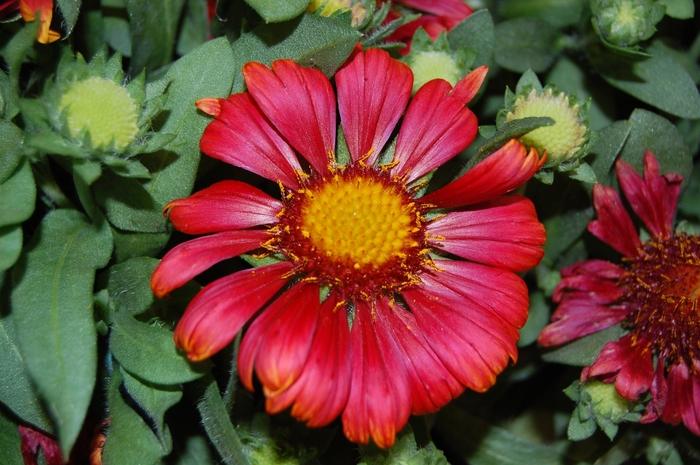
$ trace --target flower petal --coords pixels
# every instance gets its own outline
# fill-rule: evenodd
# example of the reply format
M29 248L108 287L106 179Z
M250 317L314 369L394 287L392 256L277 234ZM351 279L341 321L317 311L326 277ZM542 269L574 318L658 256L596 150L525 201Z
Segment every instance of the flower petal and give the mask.
M264 313L253 322L243 338L240 352L241 372L245 374L246 387L252 388L251 380L248 376L251 362L267 396L272 395L289 387L299 376L307 359L316 328L321 306L319 285L302 283L296 285L287 291L268 307Z
M518 196L500 198L469 211L451 212L429 224L427 230L431 237L431 245L466 259L484 264L515 271L525 271L538 264L544 253L545 232L544 227L538 220L533 204L528 198Z
M413 78L412 72L408 66L390 57L386 51L378 49L371 49L363 53L357 53L350 63L337 72L335 79L338 95L338 102L344 134L353 162L364 158L369 165L374 163L403 113L411 93Z
M616 341L609 342L604 345L595 362L589 367L584 368L581 375L582 382L591 377L603 377L607 379L614 378L616 389L620 395L629 400L637 400L641 395L649 390L654 376L651 351L640 350L639 347L644 347L644 344L633 345L631 336L628 334Z
M470 15L472 12L471 8L462 0L442 0L438 1L432 0L397 0L397 2L414 9L424 12L430 13L434 15L450 19L455 25Z
M418 414L433 413L463 392L464 388L442 363L419 328L414 315L398 306L383 299L377 302L378 310L387 316L388 323L401 350L405 361L406 371L411 394L412 414Z
M351 375L350 344L350 334L345 307L338 308L339 299L332 293L322 304L318 325L311 344L307 361L297 381L284 391L268 395L266 401L266 407L269 413L277 413L292 405L291 414L296 418L307 423L308 427L321 427L331 422L344 410L349 393Z
M174 337L176 345L185 352L190 360L195 361L206 359L226 346L245 323L275 294L285 285L289 278L288 274L294 268L290 262L282 262L272 265L241 271L217 280L204 287L189 304L175 329Z
M261 230L250 230L248 231L229 231L202 237L182 243L169 251L163 258L151 276L151 287L156 296L162 297L185 284L194 277L220 261L237 256L241 254L260 247L268 236L266 232Z
M632 257L636 255L638 250L641 245L638 233L629 215L623 207L621 198L613 188L597 184L593 188L593 197L594 205L598 218L588 224L588 231L599 239L627 257Z
M18 430L20 441L21 454L25 465L35 465L39 464L38 457L42 457L41 463L48 465L63 465L63 461L61 451L58 442L53 438L40 431L28 426L19 425ZM6 450L5 454L12 454L12 451Z
M60 34L50 29L53 15L53 0L19 0L19 10L22 17L25 22L32 22L35 20L38 12L40 24L37 34L37 40L39 43L46 44L54 42L60 39Z
M254 62L247 63L243 68L243 73L248 90L264 113L274 126L295 149L304 156L317 172L326 174L330 160L334 159L336 128L336 113L335 96L329 81L320 70L301 66L291 60L277 60L272 63L271 70L262 64Z
M447 81L436 79L427 83L420 88L409 105L399 131L394 159L397 164L391 171L394 176L406 176L406 183L415 180L435 169L456 155L472 143L475 137L478 125L476 117L466 106L466 95L462 92L455 94L452 87Z
M683 178L679 174L671 173L661 176L657 158L648 150L644 157L644 179L627 163L619 159L616 164L616 171L621 188L635 213L644 223L647 228L654 236L665 239L670 237L673 232L673 225L677 203Z
M261 225L276 223L278 219L276 215L282 208L282 203L260 190L244 182L227 180L216 183L188 197L171 201L164 210L175 228L180 231L189 234L203 234L248 228Z
M297 173L301 171L298 160L289 146L269 124L251 98L248 93L238 93L220 101L220 114L206 128L200 142L200 150L209 156L252 172L276 182L278 181L288 187L298 188Z
M342 416L343 426L346 437L353 442L365 444L371 439L380 447L385 448L393 445L396 433L402 429L408 419L411 405L410 390L407 382L403 357L390 331L385 315L378 311L373 312L367 303L358 300L355 307L355 315L351 332L352 379L348 401Z
M476 165L461 177L447 185L421 198L420 201L425 204L435 205L440 208L454 208L491 200L515 189L530 179L539 169L545 161L544 157L540 158L534 148L529 151L516 139L512 139L502 147L487 158Z

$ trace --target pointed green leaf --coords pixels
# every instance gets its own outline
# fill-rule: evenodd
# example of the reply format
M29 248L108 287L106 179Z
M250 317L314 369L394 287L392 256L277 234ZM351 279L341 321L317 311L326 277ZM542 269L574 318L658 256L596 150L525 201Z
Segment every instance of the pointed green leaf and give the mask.
M125 312L134 316L148 309L154 301L154 297L150 287L150 277L158 263L158 259L147 257L137 257L125 261L111 267L109 271L108 288L110 298L117 311Z
M3 461L3 465L24 465L25 463L22 457L21 450L21 441L17 425L11 421L0 410L0 449Z
M26 161L10 178L0 185L0 223L0 227L17 224L21 223L30 217L34 210L36 198L36 188L30 164Z
M276 23L292 19L298 16L304 12L309 4L309 0L288 0L281 2L277 0L245 0L247 4L251 6L263 19L266 23Z
M63 23L65 32L65 36L69 36L72 32L77 22L81 6L81 0L57 0L58 6L64 21Z
M144 69L155 70L171 62L173 53L176 34L181 12L184 4L184 0L126 0L125 3L130 22L132 50L130 65L130 75L136 75Z
M9 269L17 260L21 252L23 240L23 235L21 226L9 226L0 228L0 272Z
M476 54L472 65L475 67L482 65L490 65L493 59L493 53L495 42L495 33L493 20L488 10L483 9L473 13L448 33L447 37L451 47L453 50L462 49L470 50Z
M17 126L7 121L0 121L0 184L4 183L16 170L22 160L21 153L23 138L23 133Z

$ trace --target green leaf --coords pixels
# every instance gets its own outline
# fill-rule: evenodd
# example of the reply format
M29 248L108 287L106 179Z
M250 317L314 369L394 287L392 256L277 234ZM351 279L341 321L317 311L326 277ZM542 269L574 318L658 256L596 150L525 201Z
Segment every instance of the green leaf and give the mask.
M121 17L105 16L103 22L102 33L104 37L104 41L116 51L126 57L131 57L132 47L130 25L128 21Z
M223 461L227 465L251 465L243 450L243 445L232 423L219 392L216 381L212 377L207 377L202 382L204 392L202 397L197 404L197 408L201 416L203 426L210 440L214 445Z
M692 171L692 157L677 128L665 118L649 111L636 109L629 118L630 134L619 157L632 164L641 174L643 166L643 158L645 150L651 150L656 156L660 164L662 173L673 172L680 174L687 180Z
M528 117L510 121L501 125L494 136L487 140L479 149L479 157L492 153L502 146L509 140L513 138L518 138L537 128L554 124L554 120L548 117Z
M516 87L516 94L524 93L527 88L538 90L536 91L542 91L543 89L542 85L537 75L530 69L527 69L522 75L518 81Z
M549 321L550 309L542 292L535 292L530 294L530 302L527 322L520 332L520 338L518 342L518 347L525 347L535 342L540 332Z
M601 349L606 343L620 338L625 332L619 325L616 325L596 333L583 337L561 347L553 350L548 351L542 354L542 359L548 362L559 363L574 366L586 366L592 364L596 359Z
M588 163L584 162L580 164L571 172L570 177L578 181L588 184L594 184L598 181L595 173L592 168Z
M22 63L25 57L34 46L40 21L33 21L23 26L7 43L1 51L0 55L5 59L9 73L8 72L11 90L11 98L16 101L19 97L19 76Z
M192 436L187 438L184 450L179 457L175 465L216 465L219 463L207 440L201 436Z
M484 421L454 408L447 408L441 413L435 427L443 439L453 446L455 453L461 456L471 465L519 465L526 464L549 465L563 465L568 462L563 453L568 445L565 441L546 444L540 444L518 436L502 428L491 425Z
M276 23L289 20L298 16L304 12L309 4L309 0L289 0L282 2L275 0L245 0L247 4L251 6L263 19L267 23Z
M81 6L81 0L57 0L58 6L64 21L63 22L66 37L71 34L77 22Z
M17 260L21 252L23 240L23 235L21 226L10 226L0 228L0 272L9 269Z
M25 362L18 348L10 316L0 317L0 371L2 375L0 379L0 402L10 409L14 414L24 422L30 423L35 427L45 431L52 431L51 423L38 398L25 369Z
M45 216L30 244L27 252L14 269L15 288L12 293L13 318L17 332L17 339L28 370L56 424L59 441L64 454L68 455L81 428L92 394L95 382L97 358L96 335L92 312L94 275L96 269L105 266L110 257L112 248L111 235L108 228L96 229L84 220L84 216L74 210L55 210Z
M589 415L586 419L581 419L580 411L584 406L579 404L573 412L570 418L567 429L567 437L573 441L580 441L588 438L594 434L597 429L597 424L594 417Z
M497 24L495 30L495 60L501 67L514 72L522 73L529 69L538 72L545 71L552 63L556 57L557 53L555 46L558 31L547 22L534 18L518 18Z
M493 20L487 8L475 12L459 24L447 34L448 42L453 50L461 49L473 52L476 55L472 66L477 67L481 65L490 65L493 59L493 53L495 41L495 33Z
M166 385L184 383L201 377L208 368L208 363L191 364L183 355L179 354L173 341L172 331L163 327L138 321L125 312L115 312L110 342L110 348L114 356L127 371L149 382Z
M130 65L130 74L134 76L144 69L154 70L171 63L179 18L184 4L184 0L152 0L148 1L136 0L125 0L126 8L130 20L131 38L131 43L135 45L132 49Z
M665 6L666 10L666 15L673 18L678 19L690 19L694 17L694 0L659 0L659 4L660 3Z
M176 50L179 55L185 55L207 41L209 33L209 22L207 8L207 3L197 0L187 0L181 30L177 41Z
M108 288L110 299L117 310L132 315L138 314L148 309L154 301L154 297L150 287L150 277L159 261L155 258L145 257L137 257L125 261L111 267L109 271Z
M18 429L18 426L5 416L0 409L0 451L2 451L3 465L24 465L25 463L22 457L21 450L21 441Z
M375 447L365 447L361 448L361 455L363 460L357 465L449 465L443 453L431 442L423 447L419 448L412 430L408 427L398 439L394 446L387 450L381 450Z
M211 119L197 112L193 102L202 97L222 97L229 94L234 75L241 67L235 67L230 46L226 38L222 37L208 42L177 61L172 65L164 79L147 85L147 99L168 87L168 97L163 110L170 115L160 132L178 135L162 151L143 157L142 162L147 165L152 175L151 179L143 184L131 179L104 175L96 184L95 190L98 201L103 204L110 222L122 230L138 232L166 232L166 223L161 210L168 201L185 196L191 191L199 162L199 140L205 126Z
M169 408L179 402L182 397L182 391L180 387L174 386L163 386L152 384L134 377L124 370L122 374L124 381L124 385L129 395L149 416L155 426L155 431L161 442L169 451L172 446L172 443L169 431L164 418L165 414Z
M17 224L21 223L30 217L34 210L36 198L36 187L30 164L26 161L10 178L0 185L0 220L0 227Z
M22 159L21 154L23 138L23 133L17 126L7 121L0 121L0 155L0 184L4 183L15 171Z
M544 249L545 253L543 262L553 266L558 257L572 245L584 232L588 223L593 218L593 209L589 207L583 210L579 210L569 209L544 221L547 237Z
M110 423L102 456L104 465L124 465L128 464L149 465L155 464L168 453L156 436L136 411L129 406L120 391L122 378L119 370L115 370L111 379L108 394L108 408Z
M652 57L645 59L631 59L600 48L593 49L590 54L590 59L594 66L607 82L614 87L633 96L641 101L653 106L670 114L684 118L700 118L700 94L695 84L685 68L676 61L658 45L652 44L648 50Z
M693 216L698 219L700 219L700 167L696 167L693 171L691 176L688 180L688 185L679 202L679 211L686 215Z
M612 171L614 163L618 155L621 151L631 131L631 127L629 121L616 121L598 132L590 150L591 154L587 157L599 183L610 185L612 181Z
M245 87L240 70L244 64L250 61L258 61L269 65L274 59L291 58L303 65L314 65L323 71L327 76L331 76L346 59L352 51L360 37L360 33L349 25L348 15L325 17L314 15L304 15L299 19L281 24L260 26L251 32L244 34L232 44L236 65L233 91L240 91Z
M121 231L115 228L113 231L115 250L115 257L117 262L121 262L130 258L142 256L155 256L165 246L170 237L170 233L134 233Z
M518 17L526 16L539 18L557 27L562 27L576 25L580 20L583 10L584 4L584 0L504 0L498 3L498 10L499 14L508 19Z

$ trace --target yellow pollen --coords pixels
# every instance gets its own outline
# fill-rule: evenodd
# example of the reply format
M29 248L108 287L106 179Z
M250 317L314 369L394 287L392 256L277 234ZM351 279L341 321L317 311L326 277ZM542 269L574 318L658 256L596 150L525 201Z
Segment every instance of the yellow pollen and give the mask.
M348 179L339 176L335 176L319 187L317 191L305 191L306 201L301 211L301 233L323 254L334 261L348 262L356 269L371 266L377 267L396 257L403 257L408 249L415 247L415 240L411 234L415 227L416 216L414 203L407 202L403 196L391 187L375 179L360 177Z

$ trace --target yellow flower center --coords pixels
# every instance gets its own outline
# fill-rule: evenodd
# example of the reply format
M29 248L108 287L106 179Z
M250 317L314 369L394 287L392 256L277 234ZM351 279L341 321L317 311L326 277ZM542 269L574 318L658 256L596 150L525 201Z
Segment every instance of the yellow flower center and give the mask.
M283 255L296 266L296 272L308 280L312 280L333 288L346 297L370 299L379 294L390 294L418 282L418 273L431 265L425 234L423 211L400 180L393 178L386 172L359 165L352 165L336 169L330 174L305 180L302 189L285 193L283 200L285 206L280 215L279 223L270 229L271 239L264 245L270 252Z
M68 129L71 137L77 138L86 132L89 136L93 148L106 149L111 146L116 150L123 150L133 141L138 131L138 110L136 104L125 88L108 79L97 77L92 77L72 84L62 96L59 105L59 110L66 113Z
M349 179L336 175L328 182L320 186L317 191L305 190L308 200L302 208L302 234L324 254L335 261L351 262L356 269L369 265L380 266L395 257L404 255L406 250L417 245L411 235L415 218L415 204L406 203L404 197L385 184L375 179L360 177Z

